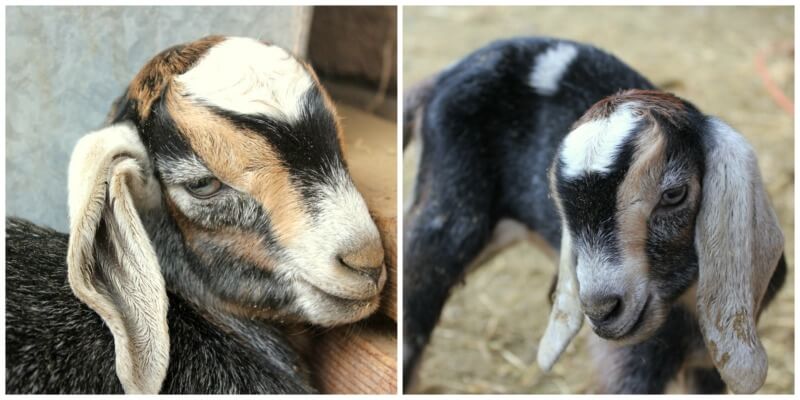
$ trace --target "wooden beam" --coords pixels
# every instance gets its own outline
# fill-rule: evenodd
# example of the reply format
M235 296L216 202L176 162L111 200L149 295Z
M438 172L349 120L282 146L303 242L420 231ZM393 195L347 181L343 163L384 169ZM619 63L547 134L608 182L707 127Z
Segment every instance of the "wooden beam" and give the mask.
M396 329L392 323L390 327L368 324L340 327L326 333L314 346L314 359L311 366L315 372L316 387L323 393L330 394L395 394L397 390L396 365Z

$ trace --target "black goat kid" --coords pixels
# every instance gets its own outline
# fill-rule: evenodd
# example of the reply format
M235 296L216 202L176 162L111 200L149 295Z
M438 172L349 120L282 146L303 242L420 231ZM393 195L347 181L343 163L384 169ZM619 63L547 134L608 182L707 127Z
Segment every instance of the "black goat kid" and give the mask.
M550 319L538 350L538 363L548 371L588 317L596 344L604 354L598 391L618 393L661 393L682 370L694 392L723 392L727 386L736 393L753 393L763 385L767 369L767 357L756 332L756 320L786 279L782 232L763 187L755 154L747 142L726 123L704 114L687 101L656 90L650 82L616 58L596 48L574 42L545 38L524 38L496 42L471 54L406 95L404 139L418 139L421 150L413 201L404 219L404 367L407 384L453 284L502 237L510 219L561 251Z

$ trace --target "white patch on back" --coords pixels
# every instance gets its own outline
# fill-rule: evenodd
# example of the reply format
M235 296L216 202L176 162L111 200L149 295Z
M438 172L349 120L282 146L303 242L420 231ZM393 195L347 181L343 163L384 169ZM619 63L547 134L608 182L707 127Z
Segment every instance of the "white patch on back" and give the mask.
M581 125L568 134L564 140L559 157L564 164L563 173L566 177L576 177L584 173L592 172L605 173L609 172L609 168L614 161L624 140L632 133L640 117L634 115L634 103L627 103L618 107L612 115L606 119L594 120Z
M202 57L192 69L174 79L185 88L185 93L191 100L205 103L242 114L263 114L282 121L293 122L300 119L302 108L302 96L313 84L311 77L302 65L286 51L280 47L267 45L254 39L233 37L229 38L213 47Z
M557 92L561 79L569 66L578 54L578 50L574 45L566 43L558 43L557 45L536 56L532 71L529 78L529 85L534 88L537 93L541 95L552 95Z

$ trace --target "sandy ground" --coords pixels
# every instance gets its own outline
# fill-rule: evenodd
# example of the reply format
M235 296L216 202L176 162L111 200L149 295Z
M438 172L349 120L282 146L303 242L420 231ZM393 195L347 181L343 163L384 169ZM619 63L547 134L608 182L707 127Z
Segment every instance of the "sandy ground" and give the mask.
M769 96L756 70L754 59L759 51L778 48L767 61L768 70L780 89L792 98L794 83L792 51L794 34L792 8L771 7L754 8L674 7L530 7L488 8L404 7L404 84L405 88L494 39L520 35L550 35L592 43L617 55L658 85L690 100L704 112L719 116L745 135L756 149L766 184L785 232L790 270L786 285L761 319L758 330L769 356L769 375L760 393L794 393L794 198L794 142L792 117ZM550 374L544 375L534 361L549 309L545 294L556 266L540 249L521 243L498 255L468 277L465 284L454 290L423 359L417 384L412 388L412 392L447 393L583 393L589 390L592 376L585 342L590 330L585 327ZM404 156L406 194L413 179L414 156Z

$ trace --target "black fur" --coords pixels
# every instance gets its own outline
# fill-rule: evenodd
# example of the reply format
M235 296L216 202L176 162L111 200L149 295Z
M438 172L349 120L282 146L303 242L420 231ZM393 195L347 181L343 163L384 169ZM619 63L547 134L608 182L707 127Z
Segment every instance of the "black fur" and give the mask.
M704 346L699 327L696 320L692 314L681 306L674 306L671 311L666 321L656 333L649 340L635 345L616 348L614 359L618 365L608 368L615 368L612 378L608 379L612 386L603 388L610 393L635 394L664 393L667 385L678 373L685 358L691 351Z
M701 394L725 394L727 391L726 386L719 373L715 368L688 368L684 373L687 385L690 393Z
M116 376L113 337L99 316L74 296L67 281L66 262L68 236L18 219L7 219L6 236L7 261L6 278L6 393L122 393L122 388ZM234 319L223 321L204 315L180 297L169 293L170 365L161 393L309 393L314 391L309 382L308 373L299 357L276 327L262 323L253 328L253 322Z
M437 320L450 288L462 274L463 270L482 249L500 218L516 219L541 234L555 248L561 235L558 215L552 202L542 202L548 195L548 171L553 155L572 124L594 103L624 88L653 88L652 84L614 57L598 49L578 44L578 55L561 80L573 83L564 86L553 96L539 96L527 84L534 57L560 41L544 38L523 38L495 42L470 55L439 75L429 88L423 116L420 128L423 148L412 207L405 219L404 238L404 372L409 376Z
M593 173L583 175L573 180L559 179L556 189L561 197L569 230L575 233L580 238L585 237L600 236L604 238L601 242L605 245L601 250L611 263L618 263L620 259L620 250L616 227L617 194L615 189L622 182L628 170L633 151L633 146L629 139L622 148L614 164L609 168L611 172L607 174ZM559 174L563 168L559 159L555 168Z
M317 86L311 86L300 101L302 105L302 116L299 121L289 122L281 121L262 115L245 115L214 107L210 107L215 113L226 118L235 124L261 134L283 157L282 161L293 175L305 186L311 186L328 183L332 172L339 168L344 168L344 159L339 144L335 119L324 103L321 92ZM309 157L312 152L322 156Z

